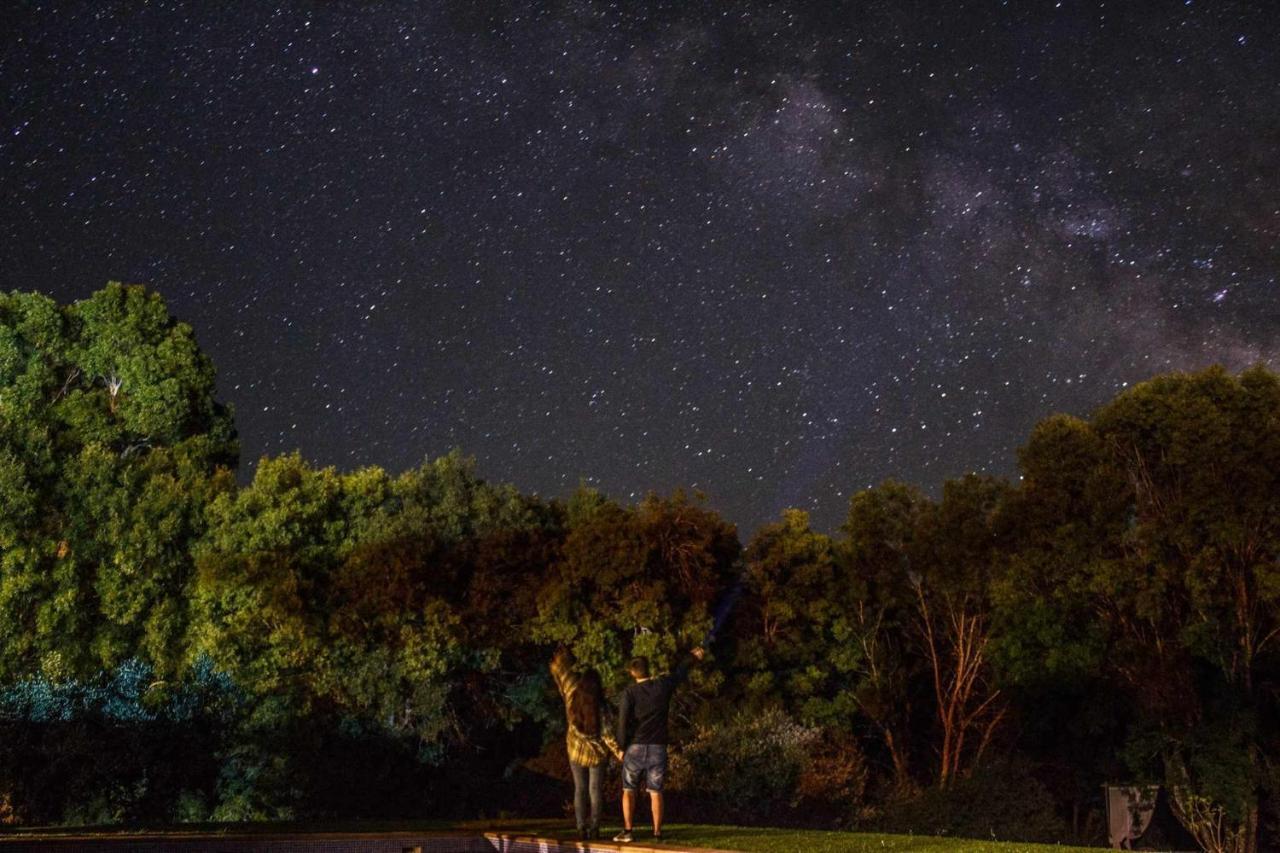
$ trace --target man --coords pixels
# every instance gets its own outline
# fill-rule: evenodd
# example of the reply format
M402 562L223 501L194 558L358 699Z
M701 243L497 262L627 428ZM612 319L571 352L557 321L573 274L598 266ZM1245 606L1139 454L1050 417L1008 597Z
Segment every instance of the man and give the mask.
M663 802L662 793L667 766L668 720L670 701L675 690L687 677L692 661L685 658L672 674L651 678L648 660L638 656L631 661L628 672L636 681L624 691L620 703L617 727L617 741L624 751L622 805L624 828L613 840L620 842L634 841L633 822L637 787L643 778L650 797L654 837L657 842L662 839ZM701 661L706 653L699 646L691 651L691 659Z

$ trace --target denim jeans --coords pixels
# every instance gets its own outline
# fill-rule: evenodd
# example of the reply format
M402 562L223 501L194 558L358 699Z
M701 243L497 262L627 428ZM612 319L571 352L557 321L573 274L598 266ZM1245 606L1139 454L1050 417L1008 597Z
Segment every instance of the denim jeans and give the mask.
M604 766L586 767L569 762L574 782L574 804L577 826L579 830L587 828L595 829L599 827ZM586 820L588 805L588 784L590 803L590 821Z

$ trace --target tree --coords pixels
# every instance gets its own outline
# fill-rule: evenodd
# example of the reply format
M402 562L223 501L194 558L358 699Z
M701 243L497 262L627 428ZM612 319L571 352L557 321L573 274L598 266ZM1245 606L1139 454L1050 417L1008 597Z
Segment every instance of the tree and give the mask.
M837 668L857 677L851 695L879 732L893 763L896 788L908 791L912 786L910 733L917 728L918 703L926 701L937 733L930 777L941 788L979 763L1007 712L989 660L990 624L989 592L1001 543L1000 514L1009 489L1003 481L973 476L945 483L942 501L935 504L915 489L891 482L853 496L845 528L850 554L851 601L836 628L846 647L835 660Z
M190 543L202 533L202 507L212 494L228 487L237 452L230 410L215 400L213 367L197 346L190 327L171 318L161 298L142 287L114 284L66 308L36 294L0 294L0 488L6 509L0 532L4 547L0 569L0 677L26 675L41 669L51 677L87 676L141 652L163 674L177 665L185 620L184 585L191 572Z
M259 698L264 713L289 716L332 714L375 731L411 738L424 760L442 761L450 744L465 743L468 731L503 715L496 697L506 686L495 682L502 655L520 634L511 630L521 610L507 606L520 595L539 565L528 558L544 546L545 508L507 486L490 486L475 476L474 463L454 453L394 478L375 467L348 473L310 467L298 454L260 461L253 483L236 493L222 495L210 505L210 534L198 552L199 573L193 591L197 613L188 654L209 656ZM463 712L479 703L487 710L477 721ZM472 610L496 599L501 599L501 609Z
M909 579L915 596L916 625L929 671L941 737L936 779L943 789L955 778L968 774L982 759L1007 712L1007 704L994 677L988 647L991 639L990 588L998 567L1003 535L1001 513L1010 488L1001 480L971 475L945 483L941 504L925 517L930 521L928 556L914 567Z
M760 528L746 549L742 596L731 623L735 646L733 682L740 684L750 704L757 709L777 704L811 722L835 723L848 729L851 720L832 706L836 687L832 682L830 668L825 665L832 651L832 627L847 596L837 589L837 546L830 537L812 530L807 512L793 509L784 511L780 520Z
M904 794L915 789L911 768L920 659L913 651L909 634L914 612L914 598L910 582L912 566L921 560L919 536L931 503L918 489L890 481L852 496L848 518L843 528L849 551L847 582L849 593L844 613L835 622L832 629L838 644L832 659L833 666L846 680L842 694L871 721L887 750L894 770L894 789Z
M590 491L579 491L567 507L567 531L561 551L539 593L532 637L542 643L566 643L583 664L594 668L616 686L623 682L626 656L647 655L658 669L673 664L676 652L702 642L712 626L712 604L734 576L740 548L735 528L711 511L679 492L669 499L650 495L636 508L625 508Z
M1090 423L1056 419L1038 427L1022 457L1027 470L1024 496L1032 523L1019 560L1021 576L1034 582L1005 590L1007 611L1026 601L1041 614L1034 620L1010 618L1021 643L1061 640L1062 653L1050 663L1069 668L1094 659L1136 702L1136 718L1130 734L1129 764L1137 773L1149 772L1148 757L1157 758L1180 820L1207 850L1251 851L1256 847L1258 806L1264 774L1263 721L1275 715L1276 647L1280 642L1277 513L1280 485L1280 384L1274 374L1258 368L1233 377L1216 368L1200 373L1160 377L1130 390L1099 410ZM1062 518L1056 528L1046 521L1057 513ZM1030 627L1043 626L1038 641Z

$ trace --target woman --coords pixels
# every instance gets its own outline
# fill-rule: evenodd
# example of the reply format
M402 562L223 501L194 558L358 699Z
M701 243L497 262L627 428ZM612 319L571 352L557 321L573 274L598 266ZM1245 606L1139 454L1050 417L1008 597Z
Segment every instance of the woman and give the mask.
M593 669L578 675L572 671L573 658L567 648L561 647L551 661L550 668L566 707L567 727L566 742L575 789L574 804L579 837L584 840L598 838L603 776L610 754L621 759L622 753L604 721L604 704L600 677ZM590 802L590 813L588 818L588 795Z

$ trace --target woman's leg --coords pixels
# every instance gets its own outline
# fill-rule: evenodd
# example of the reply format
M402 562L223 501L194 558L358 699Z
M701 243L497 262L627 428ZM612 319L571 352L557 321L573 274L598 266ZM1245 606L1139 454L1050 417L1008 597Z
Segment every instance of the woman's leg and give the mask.
M606 767L605 765L599 765L589 768L590 796L590 810L591 816L590 827L593 831L599 829L602 805L602 793L603 779Z
M588 792L587 791L589 769L570 761L570 767L574 783L574 805L577 828L581 830L587 827L586 818Z

